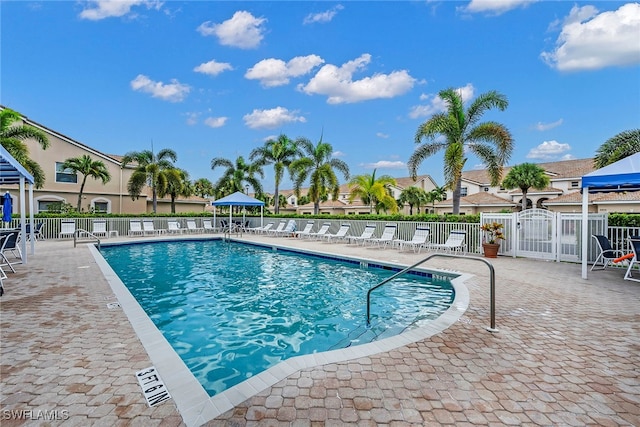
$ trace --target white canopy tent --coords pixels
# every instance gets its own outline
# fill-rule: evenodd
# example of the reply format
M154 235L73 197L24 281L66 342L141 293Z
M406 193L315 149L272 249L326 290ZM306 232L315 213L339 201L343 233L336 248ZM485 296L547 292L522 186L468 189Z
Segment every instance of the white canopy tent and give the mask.
M263 226L263 216L264 202L249 196L241 192L236 192L211 203L214 207L221 206L229 206L229 224L233 223L232 222L232 206L241 206L245 207L250 206L261 206L261 226ZM216 212L214 209L214 224L215 222Z
M34 254L35 249L34 226L33 214L34 210L33 193L34 177L16 160L10 155L4 147L0 146L0 186L7 185L19 185L19 204L21 221L20 225L22 236L26 235L26 218L25 187L27 182L29 185L29 193L30 231L31 235L29 239L31 243L30 248L30 253ZM22 255L22 263L27 264L26 238L22 238L20 242Z
M588 194L600 192L635 191L640 191L640 153L636 153L607 166L592 172L582 177L582 278L587 280L587 259L588 243L590 239L588 235Z

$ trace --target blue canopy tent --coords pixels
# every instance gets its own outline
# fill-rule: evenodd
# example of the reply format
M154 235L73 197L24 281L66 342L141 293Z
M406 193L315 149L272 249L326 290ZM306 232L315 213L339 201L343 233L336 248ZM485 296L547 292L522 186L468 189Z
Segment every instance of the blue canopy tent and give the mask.
M33 203L33 191L34 177L16 160L10 155L4 147L0 146L0 186L9 185L19 185L19 201L21 224L21 230L22 236L26 236L26 213L24 197L25 195L25 184L29 183L30 230L33 234L34 227L33 212L34 212ZM26 239L22 238L20 243L23 256L22 263L27 264ZM35 250L35 239L32 234L29 239L31 243L31 249L30 253L33 254Z
M263 226L263 216L264 202L249 196L239 191L212 202L213 207L222 206L229 206L229 224L233 223L232 222L232 206L241 206L245 207L250 206L261 206L261 226ZM214 224L215 222L216 212L214 209Z
M589 238L588 237L588 193L627 191L640 191L640 153L636 153L607 166L587 174L582 177L582 271L582 278L587 280L587 255Z

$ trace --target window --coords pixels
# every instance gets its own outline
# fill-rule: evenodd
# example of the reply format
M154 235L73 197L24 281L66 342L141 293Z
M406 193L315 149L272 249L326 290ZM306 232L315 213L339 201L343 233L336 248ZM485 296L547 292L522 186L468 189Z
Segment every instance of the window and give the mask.
M483 187L484 192L488 192L489 191L489 187Z
M38 212L61 212L63 202L59 201L45 200L41 200L39 201L38 202Z
M467 196L468 192L468 188L466 187L461 187L461 189L460 196L463 197Z
M63 163L56 162L56 177L55 181L63 183L77 183L77 174L70 169L63 169L62 167Z
M579 182L577 181L572 181L571 183L571 187L574 188L580 187L579 186Z
M97 213L108 213L108 202L95 202L94 205L94 211Z

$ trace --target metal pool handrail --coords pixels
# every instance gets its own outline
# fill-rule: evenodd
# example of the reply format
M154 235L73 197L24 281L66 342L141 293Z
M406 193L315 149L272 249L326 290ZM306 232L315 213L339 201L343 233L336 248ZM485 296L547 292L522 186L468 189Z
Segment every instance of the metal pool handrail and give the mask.
M73 235L74 245L74 249L77 245L77 239L80 235L80 232L84 234L88 237L95 239L97 243L98 250L100 251L101 249L101 244L100 240L97 236L90 232L82 229L76 229Z
M367 327L370 327L370 298L372 291L413 269L414 268L435 257L458 258L462 259L479 261L484 263L489 267L490 273L490 327L486 328L489 332L498 332L495 323L495 271L493 265L482 257L464 256L449 254L438 254L432 254L420 261L400 271L370 288L367 293L366 320Z

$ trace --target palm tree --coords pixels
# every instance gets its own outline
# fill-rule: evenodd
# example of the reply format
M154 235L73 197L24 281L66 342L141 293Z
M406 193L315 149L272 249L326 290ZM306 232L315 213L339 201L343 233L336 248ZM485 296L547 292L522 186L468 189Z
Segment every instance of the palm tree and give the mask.
M522 163L522 164L514 166L508 173L502 183L502 186L509 189L519 188L522 192L522 206L521 210L524 211L527 206L527 193L529 188L542 189L546 188L549 184L550 180L543 169L537 165L532 163Z
M624 131L609 139L598 148L594 161L594 166L599 169L631 155L640 152L640 129L629 130Z
M193 187L189 179L188 172L179 168L172 168L160 171L160 173L164 176L163 180L167 183L164 187L159 188L158 195L159 197L163 197L169 195L171 199L171 213L175 213L175 201L178 196L190 197L193 193Z
M465 112L461 93L450 87L440 92L439 97L447 104L447 111L435 114L428 120L419 126L415 138L415 144L422 144L417 147L407 163L412 178L417 178L417 170L422 161L440 150L444 150L444 174L447 187L453 190L453 214L459 214L462 172L467 160L466 153L470 152L482 160L486 166L493 186L498 185L502 177L503 167L511 155L513 148L513 140L509 130L503 125L493 121L478 123L483 113L494 107L502 111L507 108L508 102L505 96L495 91L491 91L477 97ZM443 141L436 138L442 135Z
M34 127L22 124L19 125L13 124L22 120L20 114L13 110L6 108L0 111L0 145L5 148L10 155L16 159L34 178L34 184L36 188L43 188L45 181L45 174L40 165L29 157L29 151L25 141L31 139L35 140L45 151L50 144L45 133Z
M349 180L349 169L347 164L343 160L332 158L333 148L331 144L322 141L322 135L320 140L315 146L306 138L297 139L297 143L305 154L305 156L293 161L290 166L291 177L294 184L294 189L296 197L300 198L300 190L302 185L308 178L310 183L307 196L314 204L314 214L318 215L320 203L323 199L326 200L330 194L334 200L338 199L340 186L336 172L337 171L344 175L345 180Z
M215 194L213 185L209 179L203 178L198 178L193 184L194 190L194 194L198 195L199 197L206 198Z
M420 205L426 201L426 193L422 188L412 186L407 188L403 189L398 200L401 205L408 204L410 209L409 215L413 215L413 206L417 205L419 214Z
M67 158L61 167L64 169L69 169L76 173L81 173L83 176L78 196L77 207L77 211L81 212L81 205L82 197L87 178L91 177L95 179L100 179L104 185L111 180L111 176L104 162L97 160L93 160L90 156L85 154L79 157Z
M163 149L158 152L157 157L151 150L135 151L126 153L122 160L122 168L131 163L135 163L135 170L128 181L127 188L129 195L134 199L138 198L145 185L147 185L152 189L153 213L157 213L157 198L158 190L166 186L166 177L159 172L174 167L173 162L177 161L177 155L172 149Z
M264 178L264 174L261 164L257 162L251 163L247 163L241 155L236 159L235 163L225 158L214 158L211 162L211 169L214 170L218 167L222 167L226 168L221 177L214 186L217 195L225 196L238 191L244 193L244 187L245 183L251 186L256 194L262 194L262 187L260 182L256 177Z
M349 199L351 203L355 198L360 198L363 202L369 206L369 213L372 213L375 207L377 214L381 208L397 213L398 207L396 201L391 195L390 186L396 185L396 181L392 176L384 175L377 178L375 169L371 175L364 174L353 177L349 183L350 189Z
M275 176L274 205L274 212L278 215L280 203L279 187L285 171L296 158L303 155L297 143L293 141L282 133L277 139L271 139L267 141L263 147L258 147L251 151L249 158L253 161L257 161L262 165L273 164Z
M427 203L431 203L432 205L432 212L435 213L435 202L446 200L447 195L446 190L447 189L443 186L444 187L435 187L434 189L427 193Z

